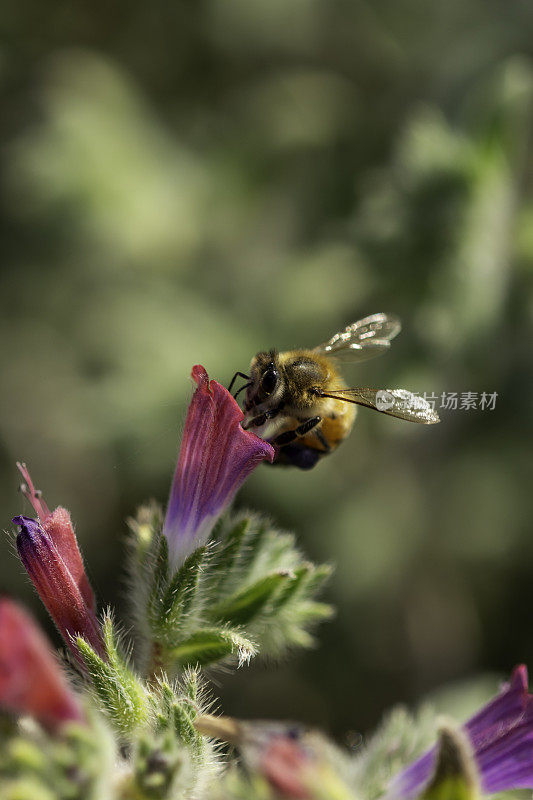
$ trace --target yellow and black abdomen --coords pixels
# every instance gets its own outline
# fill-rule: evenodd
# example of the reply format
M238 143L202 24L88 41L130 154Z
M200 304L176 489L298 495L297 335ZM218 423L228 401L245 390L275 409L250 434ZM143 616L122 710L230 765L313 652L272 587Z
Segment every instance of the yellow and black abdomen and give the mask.
M356 414L356 407L350 404L335 400L328 406L327 413L322 419L321 423L316 430L301 438L299 442L304 446L316 449L325 454L331 452L336 449L341 442L348 436L353 426Z

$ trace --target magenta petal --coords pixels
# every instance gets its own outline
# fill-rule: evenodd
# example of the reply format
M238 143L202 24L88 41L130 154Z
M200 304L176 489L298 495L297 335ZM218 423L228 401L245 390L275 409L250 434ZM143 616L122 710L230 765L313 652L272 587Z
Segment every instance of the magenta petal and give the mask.
M527 668L522 665L515 668L510 682L503 685L500 694L484 707L464 725L471 742L483 792L487 794L522 788L533 789L533 696L528 693ZM393 778L383 800L411 800L419 795L432 776L436 750L433 748Z
M275 452L272 446L249 431L243 430L240 424L244 416L231 394L215 380L210 382L204 367L197 365L192 369L192 376L198 385L189 407L178 461L172 485L163 531L168 540L170 560L175 569L189 554L206 541L216 520L229 504L246 478L262 460L267 459L272 462Z
M94 611L96 606L93 591L86 574L78 544L69 512L65 508L59 507L50 513L41 526L53 542L88 606Z

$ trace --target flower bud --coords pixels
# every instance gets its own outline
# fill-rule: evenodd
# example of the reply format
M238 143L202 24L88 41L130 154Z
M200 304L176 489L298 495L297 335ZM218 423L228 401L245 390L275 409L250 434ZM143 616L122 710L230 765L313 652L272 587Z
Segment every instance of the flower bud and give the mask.
M70 721L83 721L83 715L76 697L70 688L58 662L43 635L32 620L20 606L8 599L0 599L0 707L10 712L22 715L29 714L50 730L56 730L64 723Z
M42 528L49 536L55 545L89 607L95 610L95 604L94 595L85 572L82 558L69 512L64 507L58 507L51 513L40 492L35 487L25 463L17 462L17 466L24 480L21 490L32 506L40 521Z
M81 636L88 641L98 654L104 656L104 647L100 627L92 607L87 602L88 597L92 602L92 594L87 591L88 583L85 574L71 573L68 564L76 566L78 560L72 557L71 537L63 535L66 528L61 526L57 514L58 509L48 519L48 523L52 520L52 531L63 530L57 540L57 544L37 521L23 516L13 517L13 522L21 528L17 538L17 548L22 561L43 603L47 609L68 646L79 661L79 655L74 641L76 636Z

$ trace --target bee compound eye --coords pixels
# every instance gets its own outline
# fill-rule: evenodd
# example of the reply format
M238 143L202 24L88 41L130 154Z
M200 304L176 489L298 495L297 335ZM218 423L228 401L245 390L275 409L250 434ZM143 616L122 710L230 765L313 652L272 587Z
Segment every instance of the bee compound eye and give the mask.
M269 395L273 392L276 387L278 379L278 374L276 370L272 368L268 368L264 373L261 382L261 389L265 394Z

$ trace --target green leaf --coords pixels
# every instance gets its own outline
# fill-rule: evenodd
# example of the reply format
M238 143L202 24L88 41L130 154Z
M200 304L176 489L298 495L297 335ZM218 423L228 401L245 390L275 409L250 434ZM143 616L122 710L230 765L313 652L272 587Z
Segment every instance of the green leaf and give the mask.
M107 657L109 662L114 668L118 670L122 668L122 663L119 654L111 615L107 613L104 618L102 629Z
M307 566L312 568L308 570L307 578L304 582L306 596L310 596L320 591L325 583L330 577L333 571L333 567L328 564L315 565L311 564L307 564Z
M147 611L148 613L148 621L151 626L157 626L161 612L162 599L168 584L169 569L168 554L168 544L165 536L160 534L157 544L157 553L153 567L151 588L149 594Z
M238 561L238 569L244 573L249 572L254 563L258 558L261 552L263 543L265 538L269 532L269 526L268 521L257 516L248 520L249 524L241 541L241 544Z
M251 526L251 520L249 516L239 520L231 526L229 531L226 536L222 547L211 569L211 575L219 582L218 591L220 592L222 585L232 571L241 549L241 546Z
M234 624L244 624L253 620L280 588L283 584L287 584L292 577L288 572L278 572L265 577L235 594L231 597L212 608L209 613L212 618Z
M76 641L94 691L102 710L112 722L117 731L124 736L128 736L140 725L144 723L148 715L148 698L141 682L120 660L113 642L109 662L104 662L83 638L78 637ZM107 638L112 640L108 624Z
M176 700L172 707L172 716L176 735L188 746L197 749L201 742L201 738L194 726L194 722L195 716L188 707Z
M134 547L136 559L139 566L144 567L152 549L155 540L162 528L163 520L161 507L154 501L149 504L140 507L137 512L136 517L128 519L127 523L133 535L130 544Z
M313 601L305 601L300 604L298 608L298 617L300 622L305 624L322 621L331 618L335 610L331 605L325 603Z
M205 560L207 547L202 547L193 552L171 579L160 603L159 627L177 633L181 617L190 610L198 590L200 573Z
M238 655L239 664L247 661L256 654L256 647L252 642L236 631L226 628L203 628L192 635L170 651L168 656L180 666L193 665L206 665L233 655Z
M314 568L312 564L307 563L296 569L293 574L289 576L285 584L273 599L271 613L273 615L280 609L294 599L295 595L301 591L302 587L306 585L308 579Z
M185 673L180 682L180 687L182 690L184 697L191 701L198 707L202 700L204 692L204 688L200 678L199 671L195 669L188 669Z

